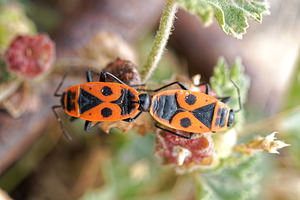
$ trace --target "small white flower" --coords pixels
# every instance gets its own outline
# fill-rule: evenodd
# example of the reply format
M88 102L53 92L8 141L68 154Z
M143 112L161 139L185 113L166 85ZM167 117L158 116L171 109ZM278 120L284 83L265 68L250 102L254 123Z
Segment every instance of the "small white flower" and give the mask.
M173 156L177 158L177 163L180 167L181 164L182 166L186 158L190 157L192 155L191 151L190 151L187 149L180 146L174 146L173 151Z
M266 141L266 143L268 143L272 142L278 138L275 137L275 133L276 134L279 132L274 132L265 137Z

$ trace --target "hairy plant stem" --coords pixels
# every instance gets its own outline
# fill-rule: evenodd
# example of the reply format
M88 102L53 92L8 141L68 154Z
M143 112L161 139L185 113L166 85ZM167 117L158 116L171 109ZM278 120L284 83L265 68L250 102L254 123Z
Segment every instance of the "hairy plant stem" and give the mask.
M145 65L144 65L141 73L142 81L143 82L145 83L150 77L153 72L156 68L159 61L160 60L169 37L173 24L176 12L177 12L178 5L176 1L174 0L166 0L166 6L165 6L163 14L161 18L159 28L157 32L155 37L154 44L150 52Z

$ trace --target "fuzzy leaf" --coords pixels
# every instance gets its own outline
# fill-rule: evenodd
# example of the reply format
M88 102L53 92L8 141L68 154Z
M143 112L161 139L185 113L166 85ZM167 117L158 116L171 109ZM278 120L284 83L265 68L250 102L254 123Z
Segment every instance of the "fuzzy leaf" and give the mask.
M228 162L218 169L198 176L196 180L197 189L198 193L197 192L198 199L211 200L234 200L257 199L257 196L261 187L260 182L265 170L262 170L262 161L265 160L261 158L261 154L255 154L253 157L243 156L232 157ZM266 165L263 167L267 167Z
M233 110L237 110L239 108L239 104L237 91L233 84L231 80L235 82L239 88L240 89L241 97L241 101L242 105L246 102L248 90L249 89L250 81L249 77L244 73L244 67L242 64L240 59L236 59L232 67L229 69L228 65L225 60L224 58L220 58L217 64L214 69L214 73L212 77L210 79L210 83L213 90L216 93L217 97L226 97L230 96L231 98L229 102L227 103ZM237 117L237 121L241 122L243 121L243 117L241 117L243 115L238 115L239 117Z
M212 16L214 15L223 31L227 34L229 33L240 40L245 33L248 26L247 17L249 17L261 23L263 14L269 14L269 4L267 0L205 0L177 0L181 6L202 19L204 25L210 25L212 22Z

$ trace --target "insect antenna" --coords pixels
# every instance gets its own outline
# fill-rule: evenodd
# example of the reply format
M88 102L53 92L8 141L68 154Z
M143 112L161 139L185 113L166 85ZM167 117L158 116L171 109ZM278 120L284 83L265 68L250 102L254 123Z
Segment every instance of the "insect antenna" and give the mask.
M69 67L68 68L63 77L61 81L55 91L54 96L58 97L62 96L62 94L58 94L58 92L63 84L65 80L65 79L69 72L71 68L71 66Z
M233 111L236 113L241 111L242 109L241 98L240 94L240 90L236 83L232 80L230 78L230 80L233 84L236 89L238 94L239 108L240 109Z

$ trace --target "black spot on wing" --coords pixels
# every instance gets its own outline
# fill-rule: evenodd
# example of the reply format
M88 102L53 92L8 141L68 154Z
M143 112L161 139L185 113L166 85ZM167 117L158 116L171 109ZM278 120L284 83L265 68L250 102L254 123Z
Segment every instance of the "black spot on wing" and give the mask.
M109 96L113 94L113 93L110 87L106 86L104 86L101 91L101 93L105 96Z
M83 89L81 87L78 101L80 113L81 114L93 108L94 107L99 105L102 101L93 95L89 93Z
M191 105L195 104L196 100L196 96L192 94L190 94L185 97L185 102L189 105Z
M101 115L106 118L111 116L113 111L109 108L107 107L103 108L101 111Z
M191 127L191 122L189 118L182 118L180 121L180 125L185 128L189 127L190 125Z
M212 103L194 110L192 112L194 116L206 126L209 128L211 128L211 125L213 117L215 107L215 103Z

